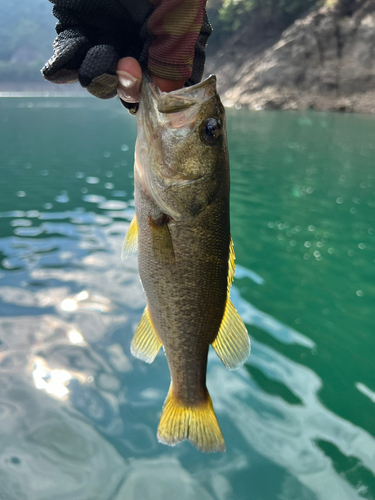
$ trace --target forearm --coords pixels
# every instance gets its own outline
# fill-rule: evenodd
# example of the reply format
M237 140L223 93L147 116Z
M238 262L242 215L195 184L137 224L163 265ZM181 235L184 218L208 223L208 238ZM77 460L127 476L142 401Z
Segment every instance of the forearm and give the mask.
M191 77L192 72L195 48L202 25L206 0L154 0L155 8L148 21L148 32L153 39L148 54L148 66L152 74L157 78L184 82Z

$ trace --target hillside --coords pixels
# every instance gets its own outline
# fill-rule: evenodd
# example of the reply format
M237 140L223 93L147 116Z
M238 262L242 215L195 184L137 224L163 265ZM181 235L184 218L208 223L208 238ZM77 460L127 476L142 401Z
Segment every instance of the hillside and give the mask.
M246 27L231 38L223 48L210 56L207 65L207 72L216 72L223 101L228 105L244 105L254 109L310 109L375 113L375 0L351 2L351 8L341 11L336 5L326 6L316 9L296 21L279 35L265 33L254 39L255 29L250 30Z
M40 69L46 60L51 56L52 50L51 46L55 35L54 27L57 21L51 14L52 6L47 0L19 0L15 2L11 0L1 0L0 5L0 82L18 82L18 84L24 84L28 82L41 82Z

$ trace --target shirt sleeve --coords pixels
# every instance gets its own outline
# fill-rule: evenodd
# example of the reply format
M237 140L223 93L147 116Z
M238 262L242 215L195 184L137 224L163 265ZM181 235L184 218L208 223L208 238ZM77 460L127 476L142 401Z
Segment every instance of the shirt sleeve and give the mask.
M153 0L155 8L148 21L147 30L152 39L148 54L148 66L151 73L162 78L173 80L188 80L192 74L195 51L204 19L206 0Z

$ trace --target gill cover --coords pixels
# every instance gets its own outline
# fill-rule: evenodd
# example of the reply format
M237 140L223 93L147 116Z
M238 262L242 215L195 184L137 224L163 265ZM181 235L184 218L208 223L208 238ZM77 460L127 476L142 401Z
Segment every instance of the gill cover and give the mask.
M214 199L221 184L228 174L228 157L225 132L225 113L216 90L216 76L211 76L199 84L168 93L161 92L146 72L143 78L142 92L137 117L138 135L135 156L135 176L137 180L159 208L161 213L166 214L175 220L189 220L203 211Z

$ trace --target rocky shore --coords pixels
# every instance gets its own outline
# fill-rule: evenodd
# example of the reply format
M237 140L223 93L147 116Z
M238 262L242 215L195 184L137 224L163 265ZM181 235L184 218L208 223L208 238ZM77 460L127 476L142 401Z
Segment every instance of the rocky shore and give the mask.
M371 113L375 113L375 0L368 0L357 3L358 9L343 15L333 7L326 6L312 12L298 20L281 34L265 33L259 37L255 26L235 35L224 48L208 57L207 72L213 72L217 74L223 102L228 106L246 106L252 109L307 109Z

